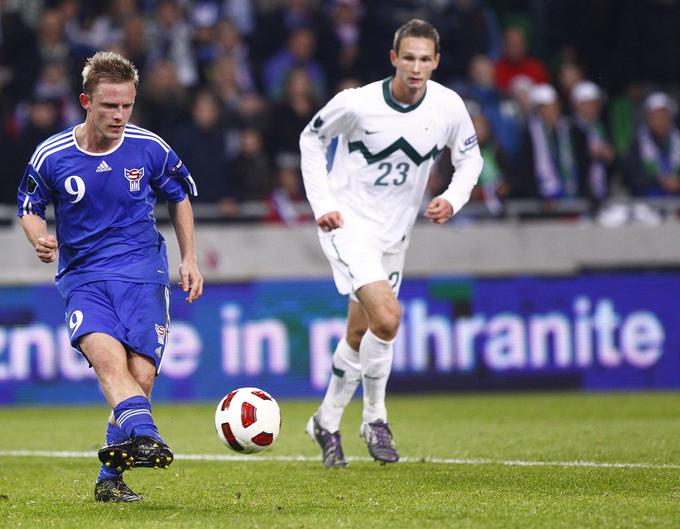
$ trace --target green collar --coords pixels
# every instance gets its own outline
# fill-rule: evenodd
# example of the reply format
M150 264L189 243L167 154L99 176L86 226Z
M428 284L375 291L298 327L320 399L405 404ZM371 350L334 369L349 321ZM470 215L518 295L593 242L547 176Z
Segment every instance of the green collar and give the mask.
M383 90L383 96L385 101L388 106L397 111L402 113L406 113L416 109L420 105L424 99L427 92L427 88L420 99L415 103L406 107L402 106L395 101L391 94L390 85L390 81L394 78L392 76L385 79L382 86Z

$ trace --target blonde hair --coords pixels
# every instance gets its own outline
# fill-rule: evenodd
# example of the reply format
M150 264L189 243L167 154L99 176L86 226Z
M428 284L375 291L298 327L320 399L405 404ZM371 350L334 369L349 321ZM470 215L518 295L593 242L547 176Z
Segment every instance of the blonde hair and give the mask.
M82 71L83 85L83 92L90 97L100 82L121 83L132 81L136 89L139 79L138 71L131 61L117 53L105 51L100 51L88 58Z

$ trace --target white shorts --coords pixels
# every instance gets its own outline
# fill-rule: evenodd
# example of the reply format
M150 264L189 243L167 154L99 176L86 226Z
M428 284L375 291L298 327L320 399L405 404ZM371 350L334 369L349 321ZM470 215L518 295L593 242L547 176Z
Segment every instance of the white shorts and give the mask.
M354 301L358 301L355 292L364 285L381 280L387 281L392 288L393 292L397 296L401 285L406 252L408 245L408 238L404 237L402 241L385 251L355 231L350 232L345 228L340 228L327 233L318 231L322 249L332 267L334 279L338 292L343 295L349 294Z

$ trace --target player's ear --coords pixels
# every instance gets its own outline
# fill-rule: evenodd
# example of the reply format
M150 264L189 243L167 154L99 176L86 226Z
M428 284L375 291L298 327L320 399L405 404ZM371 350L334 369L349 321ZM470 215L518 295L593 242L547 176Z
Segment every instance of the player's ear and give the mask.
M391 49L390 52L390 61L393 67L397 68L397 55L394 49Z
M433 70L437 69L438 66L440 61L440 53L436 53L434 60L434 66Z
M84 93L80 93L79 100L81 105L84 109L90 111L91 101L88 95Z

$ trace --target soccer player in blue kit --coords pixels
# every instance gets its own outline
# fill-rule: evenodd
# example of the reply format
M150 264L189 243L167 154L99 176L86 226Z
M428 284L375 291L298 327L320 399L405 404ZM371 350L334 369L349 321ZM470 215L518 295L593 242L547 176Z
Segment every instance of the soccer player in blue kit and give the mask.
M100 51L88 59L82 73L84 88L79 100L86 112L85 122L53 136L37 146L18 189L18 215L24 230L40 261L51 264L58 256L57 288L64 299L71 344L83 354L94 369L111 410L106 435L106 446L97 454L102 464L93 495L97 501L132 502L142 499L123 482L122 471L136 467L168 467L174 456L160 435L152 417L149 397L161 364L169 329L169 280L166 243L156 227L154 215L155 192L166 198L181 254L180 283L189 304L201 296L204 282L197 266L192 208L187 194L198 194L188 169L163 139L151 132L129 123L135 100L139 74L132 63L118 54ZM44 212L49 201L54 204L56 237L48 233Z

